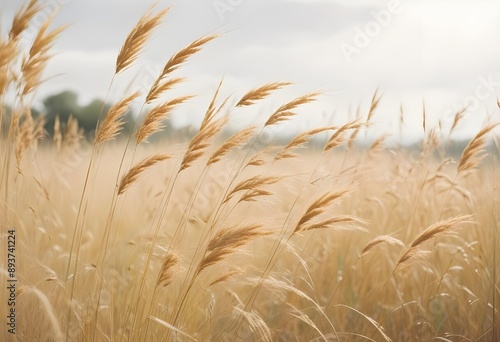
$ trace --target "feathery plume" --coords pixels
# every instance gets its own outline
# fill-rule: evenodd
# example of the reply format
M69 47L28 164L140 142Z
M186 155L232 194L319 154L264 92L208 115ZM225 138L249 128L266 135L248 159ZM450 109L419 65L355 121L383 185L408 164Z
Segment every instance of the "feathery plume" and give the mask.
M170 7L165 9L154 15L152 13L154 6L153 6L143 15L127 37L118 55L116 61L115 73L117 74L129 67L137 58L155 28L161 24L163 18L170 9Z
M200 130L204 129L205 127L213 118L220 110L225 104L228 99L228 98L217 108L215 104L220 90L223 82L223 78L222 78L214 94L205 114L204 118L200 127Z
M240 107L253 105L256 102L265 98L270 95L270 93L274 91L282 88L286 86L291 85L291 83L285 82L271 82L260 87L252 90L243 96L237 104L236 107Z
M379 89L377 88L372 98L369 111L366 122L369 123L371 122L372 118L373 115L376 109L377 108L382 97L382 95L378 96Z
M158 99L161 94L171 89L175 86L183 82L185 78L172 78L165 82L156 84L156 83L152 86L146 98L146 102L144 103L148 104L157 99Z
M268 176L269 177L256 176L252 177L252 178L242 181L231 190L226 196L226 197L222 203L226 203L228 201L237 193L241 191L253 190L257 189L262 186L267 185L271 185L276 183L284 177Z
M123 176L119 185L118 191L118 195L122 194L136 181L141 173L147 169L151 167L157 163L165 160L170 158L170 155L160 154L156 154L145 159L134 166Z
M204 45L220 36L218 35L209 35L196 40L188 45L188 46L182 49L178 52L173 55L166 64L158 80L160 80L170 73L174 71L189 58L200 50Z
M163 129L163 122L167 117L178 105L182 104L194 96L182 96L173 99L162 104L155 106L145 117L141 125L136 133L136 140L138 144L147 139L150 135L159 131Z
M344 138L347 131L354 129L358 129L359 127L367 125L367 123L364 123L360 122L361 118L358 118L354 120L347 123L339 128L330 138L327 142L326 147L325 145L324 151L327 151L341 145L345 142L346 139Z
M171 282L174 274L173 271L173 267L179 262L179 258L178 256L174 254L169 252L165 257L158 277L156 286L161 286L165 287L169 285Z
M53 19L52 15L42 24L34 40L27 57L22 61L21 70L23 77L24 87L21 93L22 95L26 95L33 91L41 82L41 75L45 67L51 56L48 53L50 49L53 45L57 37L67 26L62 26L50 32L46 32Z
M239 146L247 142L253 134L255 127L251 126L240 131L236 133L232 136L217 149L212 155L207 162L206 166L216 163L221 160L222 157L227 154L230 150Z
M239 247L244 246L256 238L266 236L272 233L261 230L262 226L258 224L253 224L237 228L226 228L219 231L209 242L203 258L197 268L196 274L198 274L206 268L215 264L226 258L229 255L237 251Z
M125 114L133 100L140 96L140 92L137 92L123 99L111 107L99 128L97 133L95 137L94 144L99 144L106 141L110 140L120 133L125 122L122 119L123 115Z
M494 129L499 123L496 123L490 123L483 127L480 131L469 143L464 150L460 159L458 167L458 174L472 169L476 167L486 155L484 153L485 149L486 135Z
M364 248L362 250L360 256L361 257L368 253L368 252L376 246L382 243L386 243L390 245L393 245L404 246L404 243L398 239L391 236L385 235L380 235L375 238L366 244Z
M228 118L229 117L225 116L215 121L211 122L201 129L198 132L192 139L181 163L180 172L190 167L193 162L199 158L204 154L206 149L210 144L211 139L221 131L224 126L228 121Z
M329 130L336 129L336 127L331 126L329 127L325 127L313 129L301 133L295 136L280 152L275 155L274 160L278 160L282 159L293 158L298 155L292 152L292 151L296 149L310 141L311 137L315 135Z
M41 8L42 7L38 4L38 0L31 0L30 2L20 8L14 17L11 29L9 33L9 40L12 41L16 40L26 29L28 26L30 21Z
M302 96L295 99L283 105L276 110L269 118L265 123L264 127L270 126L287 120L296 115L296 113L292 111L299 106L310 103L316 100L316 98L321 92L314 92Z
M351 191L347 189L343 189L338 191L326 193L321 196L310 205L297 224L294 230L294 233L300 231L306 230L305 228L307 223L324 212L329 205L336 200L342 197Z
M442 235L453 233L457 226L461 224L474 222L471 215L460 215L448 219L437 222L433 224L427 228L415 237L409 248L405 251L398 261L395 270L399 269L402 265L408 262L409 260L417 258L425 255L426 253L421 250L420 248L423 243Z

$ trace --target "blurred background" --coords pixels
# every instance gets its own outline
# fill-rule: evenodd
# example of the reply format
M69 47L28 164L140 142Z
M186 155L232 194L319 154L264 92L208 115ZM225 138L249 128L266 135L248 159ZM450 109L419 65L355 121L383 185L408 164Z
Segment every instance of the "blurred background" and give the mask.
M165 95L196 94L197 98L172 115L172 128L198 125L220 80L224 76L223 95L233 95L234 104L246 91L270 81L290 81L295 85L277 93L261 106L243 113L235 113L232 123L233 127L263 122L277 106L294 97L310 91L323 90L324 94L318 102L301 109L300 120L280 128L286 134L326 124L343 123L349 118L368 113L371 99L377 87L383 96L373 119L380 129L371 129L372 134L392 133L396 139L411 142L423 138L422 113L425 104L428 128L440 124L444 133L451 127L455 113L467 107L465 118L453 138L462 139L472 136L488 118L498 114L497 99L500 95L500 2L492 0L382 0L272 0L188 0L176 1L158 0L155 11L172 5L163 25L158 29L135 65L115 80L109 96L110 103L137 89L147 91L171 55L194 40L208 34L223 34L174 73L188 78L184 85ZM71 24L54 46L55 54L45 73L45 82L32 101L36 110L64 116L70 113L89 118L101 106L113 75L116 56L128 33L153 2L134 0L40 0L47 6L33 21L32 29L24 34L23 43L27 48L41 23L57 9L57 15L52 26ZM1 32L8 32L13 16L24 1L0 0ZM404 122L399 122L402 109Z

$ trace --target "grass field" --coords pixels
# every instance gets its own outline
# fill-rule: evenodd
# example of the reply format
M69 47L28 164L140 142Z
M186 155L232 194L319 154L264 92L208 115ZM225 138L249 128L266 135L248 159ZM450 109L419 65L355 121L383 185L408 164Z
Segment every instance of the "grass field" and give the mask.
M30 99L38 86L53 43L61 32L42 26L29 52L18 48L19 38L40 6L33 0L20 9L7 36L0 38L0 92L3 103L14 92L13 113L1 109L0 171L1 279L1 341L428 341L493 341L500 338L498 255L498 175L496 121L487 122L457 157L449 153L450 136L462 119L458 112L451 130L426 126L423 113L424 139L419 149L385 145L383 135L370 146L361 147L354 141L370 130L381 96L375 92L368 113L337 126L327 126L299 133L282 146L263 143L262 136L274 126L286 124L303 108L322 94L308 93L279 106L262 126L245 128L228 138L222 138L231 115L246 107L256 108L276 91L283 91L290 85L276 81L250 90L241 98L222 98L217 87L198 132L190 139L146 144L174 108L180 110L189 97L169 97L169 89L182 81L176 76L188 59L216 37L205 36L173 55L147 94L126 94L102 119L93 138L82 138L76 122L57 122L53 136L44 136L42 120L31 115ZM147 13L129 35L117 57L116 75L133 63L166 12ZM138 119L132 136L119 136L123 117L132 101L151 105L151 110ZM316 138L321 147L312 149L309 141ZM9 286L16 279L13 293Z

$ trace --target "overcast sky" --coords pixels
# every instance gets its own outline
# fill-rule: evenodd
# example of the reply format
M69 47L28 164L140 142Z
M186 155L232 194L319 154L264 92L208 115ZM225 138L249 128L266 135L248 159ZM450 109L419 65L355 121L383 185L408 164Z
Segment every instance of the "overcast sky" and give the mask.
M208 45L175 74L190 78L175 94L187 92L201 94L195 102L173 116L179 125L197 121L220 80L224 75L224 94L235 94L234 102L249 89L271 81L292 81L295 85L277 94L272 101L234 120L246 124L262 119L283 102L305 92L323 90L325 94L316 105L305 107L301 114L301 129L333 122L345 122L348 114L354 115L356 106L361 105L361 113L366 114L373 91L378 87L384 95L374 120L388 131L397 129L401 103L405 113L405 135L412 137L422 133L422 101L426 104L429 126L441 119L445 128L451 125L454 112L463 105L471 106L466 119L457 135L474 132L489 115L499 115L495 99L500 96L500 1L492 0L202 0L158 0L157 9L173 5L164 23L156 32L135 66L117 79L111 92L111 99L119 99L133 79L133 88L146 90L171 55L192 41L207 34L224 33L221 37ZM60 6L54 25L71 23L53 48L57 53L49 65L45 75L48 79L37 95L38 99L69 88L79 93L82 104L94 98L104 98L114 71L116 56L127 34L151 3L137 0L40 0L51 7L58 2ZM22 1L0 0L2 33L8 29L13 15ZM29 31L25 38L29 41Z

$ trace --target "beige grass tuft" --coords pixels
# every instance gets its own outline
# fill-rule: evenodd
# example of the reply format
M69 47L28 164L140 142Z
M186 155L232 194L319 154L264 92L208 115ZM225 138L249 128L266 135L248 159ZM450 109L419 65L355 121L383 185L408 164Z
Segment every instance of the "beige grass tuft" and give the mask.
M293 110L302 105L310 103L316 100L316 97L322 93L320 92L313 92L308 94L301 96L283 105L276 110L269 118L264 125L265 127L277 124L278 123L286 121L295 116L297 114Z
M226 228L219 231L209 242L203 258L199 264L195 274L198 274L208 267L213 265L219 262L238 250L238 248L247 244L251 241L259 237L267 236L271 234L270 232L261 230L262 226L258 224L249 225L237 228Z
M49 51L53 45L56 39L67 26L61 26L49 32L47 31L52 21L53 17L51 16L42 24L34 40L27 57L23 61L21 65L22 78L24 85L21 95L26 95L32 92L41 82L41 75L47 63L50 59Z
M391 245L395 245L403 247L404 243L400 240L391 236L385 235L380 235L375 238L369 242L365 245L361 252L360 257L365 255L375 247L383 243Z
M141 173L147 169L151 167L157 163L165 160L171 158L169 155L161 154L156 154L145 159L134 166L122 177L119 187L118 192L119 195L124 193L138 178Z
M243 96L237 104L236 107L240 107L253 105L256 102L265 98L271 94L271 92L278 90L286 86L291 85L291 83L285 82L271 82L260 87L252 90Z
M183 158L179 172L180 172L190 167L192 163L202 156L210 145L210 141L219 133L227 122L229 117L225 116L215 121L212 121L204 127L195 135L191 141L187 150Z
M174 274L173 270L174 266L178 264L179 260L178 256L174 254L169 252L165 257L159 274L157 282L157 286L161 286L165 287L169 285L172 281Z
M116 60L115 73L117 74L128 68L136 60L142 49L151 35L154 29L162 23L163 18L170 9L171 8L167 8L154 15L152 14L153 6L143 15L127 37L118 55Z
M255 127L251 126L240 131L236 133L232 136L217 149L212 155L209 159L206 165L208 166L215 163L219 162L223 156L227 154L231 149L236 148L241 145L246 143L251 138L254 133Z
M111 107L98 130L98 131L95 137L94 143L97 144L110 140L120 133L125 122L122 119L123 115L125 114L133 100L140 96L140 92L137 92L123 99Z
M490 123L483 127L480 131L469 143L464 150L460 159L458 167L458 173L462 173L477 167L480 162L484 159L485 155L484 153L485 149L486 135L494 129L500 123Z
M159 97L163 93L184 80L183 78L176 78L165 80L167 76L178 68L190 57L199 51L207 43L218 37L216 34L198 39L176 53L171 57L158 77L155 81L146 97L146 103L149 103Z
M335 127L325 127L313 129L299 134L292 139L280 152L275 155L274 160L278 160L282 159L293 158L297 156L297 154L293 153L293 149L294 150L309 142L312 137L317 134L330 130L335 129Z
M367 123L362 123L360 117L356 119L351 121L347 123L341 127L330 137L325 146L323 151L327 151L342 145L346 140L345 136L348 131L353 130L359 129L360 127L368 125Z
M437 237L454 233L458 226L462 224L474 222L472 215L460 215L448 219L437 222L431 225L415 237L410 246L403 254L398 261L396 266L396 270L398 269L410 260L418 258L426 254L426 253L421 250L421 246L426 242Z
M349 189L343 189L334 192L330 192L326 193L321 196L310 205L302 216L294 229L293 233L306 230L308 229L309 225L308 223L313 219L317 217L326 211L327 207L331 205L333 202L351 192Z
M181 83L186 79L183 78L173 78L161 83L155 83L151 88L146 98L146 104L148 104L157 99L158 99L160 95L167 91L171 89L175 86Z
M17 40L20 36L28 27L29 23L36 14L42 7L38 2L38 0L32 0L21 7L14 17L11 29L9 33L9 39L12 41Z
M174 109L178 106L182 104L192 98L194 96L181 96L156 106L146 115L141 125L138 129L136 133L136 138L137 144L139 144L147 139L151 135L163 129L163 122Z
M242 181L235 186L226 196L223 202L224 204L228 201L237 193L241 191L254 191L262 186L266 185L270 185L274 184L283 179L283 177L271 176L266 177L260 176L255 176L251 178Z

